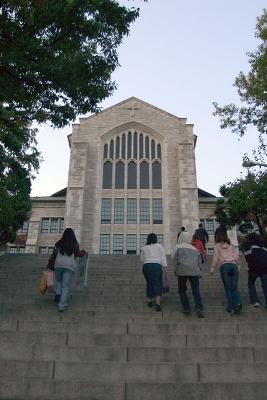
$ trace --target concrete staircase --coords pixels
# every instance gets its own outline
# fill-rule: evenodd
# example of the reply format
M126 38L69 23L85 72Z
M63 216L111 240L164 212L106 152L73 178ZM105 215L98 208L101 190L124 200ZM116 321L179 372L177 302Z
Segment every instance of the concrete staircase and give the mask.
M37 291L39 276L47 261L47 257L39 255L7 255L0 257L0 399L47 400L71 399L84 400L260 400L267 399L267 311L251 307L248 303L246 268L242 268L240 285L244 309L243 315L230 317L225 311L225 299L219 275L210 275L206 266L201 285L201 292L205 308L205 319L198 319L194 313L190 316L183 316L178 299L176 280L172 273L171 261L169 277L171 284L171 292L163 297L163 313L148 308L145 303L145 285L138 256L92 256L89 268L89 284L87 288L73 290L69 311L58 313L51 294L39 295Z

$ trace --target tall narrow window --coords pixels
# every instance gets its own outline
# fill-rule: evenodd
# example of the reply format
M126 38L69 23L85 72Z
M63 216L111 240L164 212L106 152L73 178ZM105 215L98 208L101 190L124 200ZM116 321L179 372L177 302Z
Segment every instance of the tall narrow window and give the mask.
M120 138L118 135L116 138L116 149L115 153L116 157L114 158L118 159L120 156Z
M128 132L128 136L127 151L127 159L130 159L131 157L132 141L132 136L131 132Z
M59 229L59 219L57 218L52 218L50 224L50 233L58 233Z
M140 239L140 249L146 244L147 240L147 238L148 234L140 234L139 241Z
M59 233L62 233L64 230L64 218L60 218L60 224Z
M115 198L114 209L114 224L123 224L124 222L124 199L122 198Z
M124 242L123 238L123 234L114 234L113 237L113 254L123 254L123 242Z
M151 159L153 160L155 157L155 142L153 139L151 142Z
M137 132L134 132L134 136L133 149L133 158L136 159L137 159Z
M135 199L127 199L127 223L130 224L136 224L137 222L137 200Z
M128 189L136 189L137 187L137 167L135 162L131 161L128 165L128 186L127 184Z
M108 145L106 144L105 143L104 148L103 159L106 159L108 156Z
M149 199L140 198L140 224L150 224L150 208Z
M100 234L100 254L110 254L110 235L108 234Z
M152 208L153 224L162 224L163 222L162 204L162 199L152 199Z
M145 158L149 159L149 138L150 137L146 136L145 141Z
M101 224L110 224L111 222L111 199L109 198L104 198L103 200L102 198L101 215Z
M112 187L112 163L108 161L106 161L103 166L103 183L102 185L103 189L111 189Z
M163 234L157 234L158 243L163 245L164 244L163 239Z
M159 143L157 146L157 158L160 159L161 159L161 146Z
M127 234L127 254L136 254L137 242L136 235L134 234Z
M141 160L144 156L144 149L143 138L143 134L141 133L139 137L139 159Z
M122 142L121 155L122 159L125 159L126 147L126 138L124 133L122 136Z
M110 159L114 159L114 142L112 139L110 142L110 156L109 154Z
M142 161L140 165L140 189L149 189L149 165L146 161Z
M48 233L49 225L49 218L42 218L41 229L41 233Z
M157 161L153 163L152 168L152 188L155 189L161 189L162 187L161 170L161 164Z
M120 161L116 164L115 169L115 189L123 189L124 187L124 181L125 167L123 162L121 161Z

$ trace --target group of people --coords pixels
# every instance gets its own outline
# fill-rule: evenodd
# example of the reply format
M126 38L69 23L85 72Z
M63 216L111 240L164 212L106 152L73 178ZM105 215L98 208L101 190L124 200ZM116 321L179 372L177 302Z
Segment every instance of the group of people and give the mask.
M187 280L190 283L195 304L196 313L199 318L204 318L203 305L199 287L199 280L202 274L203 264L206 259L205 245L209 240L209 236L201 224L192 236L183 226L177 237L177 244L172 255L174 267L174 273L177 277L178 283L178 291L182 307L182 313L190 314L191 309L187 294ZM62 238L56 242L53 252L49 259L47 267L55 271L55 300L59 313L67 309L70 289L76 267L76 257L82 257L88 254L84 250L80 250L74 231L70 228L64 230ZM215 269L219 269L227 300L227 306L226 311L232 314L239 314L242 310L242 304L238 288L239 272L239 248L233 245L228 237L226 229L218 228L215 233L215 240L214 253L211 265L210 272L214 273ZM167 274L167 259L163 246L157 242L157 234L149 233L146 244L141 250L141 261L143 265L143 272L146 282L147 307L155 307L156 311L162 311L161 300L163 288L163 273ZM265 301L265 309L267 309L267 248L259 235L253 233L246 236L243 246L243 252L248 265L248 286L251 305L258 308L260 305L255 286L256 279L260 277Z
M185 227L182 227L177 237L177 244L172 255L174 267L174 273L177 277L178 283L178 291L183 313L189 314L191 309L187 294L187 281L190 282L197 315L200 319L204 317L202 300L199 287L199 280L202 274L203 264L206 259L206 253L205 246L209 239L208 234L200 223L199 227L193 235L186 231ZM239 289L238 291L239 269L239 248L231 243L225 227L220 227L215 231L215 240L214 253L211 265L210 272L214 273L215 269L219 269L227 301L227 306L226 311L231 314L239 314L242 310L242 304ZM146 288L147 304L150 308L155 300L155 307L156 311L161 311L162 279L162 273L167 270L167 264L166 255L163 246L157 243L157 236L153 233L148 235L146 244L141 251L141 261L143 264L143 273L147 284ZM262 286L265 302L265 309L267 309L267 248L259 235L253 233L246 236L243 245L243 252L248 265L248 286L250 299L250 303L255 307L259 307L260 303L257 295L255 283L257 278L261 279Z

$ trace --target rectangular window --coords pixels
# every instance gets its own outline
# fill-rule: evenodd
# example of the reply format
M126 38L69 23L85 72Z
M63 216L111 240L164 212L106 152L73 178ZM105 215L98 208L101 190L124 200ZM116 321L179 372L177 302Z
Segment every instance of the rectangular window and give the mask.
M137 200L135 199L127 199L127 223L130 224L136 224L137 222Z
M162 199L152 199L152 210L153 220L153 224L162 224L163 222L162 204Z
M49 229L49 218L42 218L41 227L41 233L48 233Z
M110 254L110 235L108 234L100 234L100 254Z
M103 200L102 198L101 216L101 224L111 224L111 199L109 198L104 198Z
M58 233L59 227L59 219L57 218L52 218L50 224L50 233Z
M163 234L157 234L158 243L162 245L163 245Z
M64 229L64 218L60 218L60 222L59 233L63 233Z
M136 254L137 243L136 236L135 234L127 234L127 254Z
M214 219L201 219L200 221L203 225L203 227L208 231L206 232L210 235L214 235L216 227L217 223L216 225L216 220Z
M40 246L39 249L39 254L47 254L48 252L48 248L43 246Z
M140 242L140 251L141 249L146 243L148 234L140 234L139 240Z
M123 243L124 241L123 234L114 234L113 237L113 254L123 254Z
M124 222L124 199L115 198L114 209L114 224L123 224Z
M150 224L150 208L149 199L140 199L140 224Z

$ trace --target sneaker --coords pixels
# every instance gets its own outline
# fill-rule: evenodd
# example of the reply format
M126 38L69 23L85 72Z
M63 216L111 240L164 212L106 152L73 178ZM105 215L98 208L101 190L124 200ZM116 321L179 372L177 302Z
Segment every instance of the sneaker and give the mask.
M155 306L155 310L158 312L161 312L162 310L161 305L156 304Z
M237 315L241 313L242 309L242 304L238 304L235 308L234 310L234 314L238 314Z
M252 304L254 306L252 307L259 308L260 307L260 303L258 302L256 302Z
M198 309L196 311L198 318L204 318L204 315L202 310Z
M153 302L152 301L148 301L147 304L147 305L149 308L153 307Z

